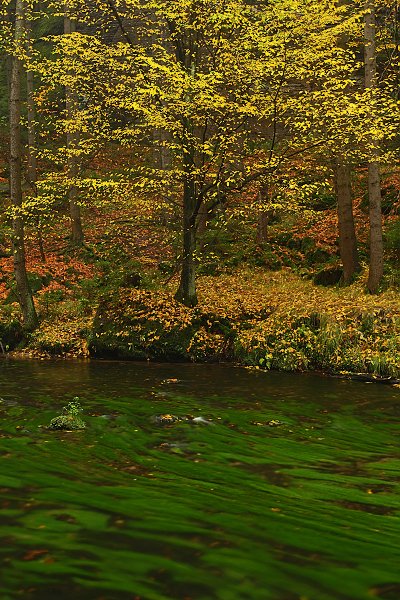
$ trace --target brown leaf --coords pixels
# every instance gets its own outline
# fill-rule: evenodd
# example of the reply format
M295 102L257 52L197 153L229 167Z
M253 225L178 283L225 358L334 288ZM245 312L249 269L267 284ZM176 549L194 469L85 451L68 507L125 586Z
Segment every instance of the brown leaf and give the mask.
M29 551L23 556L22 560L27 561L35 560L38 557L49 553L49 551L45 549L34 549Z

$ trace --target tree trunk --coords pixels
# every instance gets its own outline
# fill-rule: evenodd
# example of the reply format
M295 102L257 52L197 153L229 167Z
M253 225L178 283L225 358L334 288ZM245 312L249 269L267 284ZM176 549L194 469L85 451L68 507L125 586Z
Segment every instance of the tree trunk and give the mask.
M175 295L175 299L179 302L189 307L197 305L196 281L195 280L196 272L194 258L196 247L196 229L195 225L196 217L195 213L196 205L195 183L191 172L192 164L188 164L188 160L186 157L185 162L186 177L184 182L183 203L183 248L181 278L179 287Z
M22 64L18 57L14 55L11 62L9 113L10 119L10 192L11 202L14 212L12 223L13 229L13 252L14 270L18 299L22 313L25 327L29 332L38 326L38 320L27 275L26 266L24 234L24 224L22 212L22 152L21 129L21 82ZM21 43L24 32L24 0L17 0L15 11L16 16L15 29L15 41L17 46Z
M198 213L196 221L196 234L200 250L203 251L205 245L205 241L204 236L207 230L208 224L212 216L205 202L203 202Z
M153 131L153 150L154 162L157 168L164 171L170 170L172 162L172 159L170 150L171 136L169 132L163 129L158 128Z
M36 137L35 117L34 96L34 80L32 71L28 70L27 73L27 105L28 127L28 161L27 168L28 182L36 196L37 171L36 146L37 135Z
M339 243L340 255L343 266L343 280L346 285L351 283L355 275L360 269L354 220L353 213L353 206L351 186L351 172L350 165L344 164L337 160L335 166L335 184L337 200L338 221L339 233Z
M37 149L36 116L34 97L34 75L29 65L26 74L27 96L27 112L28 134L28 150L27 179L33 196L37 197L37 162L36 153ZM32 30L32 25L28 16L25 21L27 56L31 58ZM46 262L43 243L43 238L41 229L40 218L37 216L37 234L40 256L43 263Z
M170 170L172 165L172 158L170 150L171 136L169 132L162 129L155 129L153 132L153 158L155 166L158 170L166 172ZM160 211L160 224L163 226L167 226L170 219L170 215L168 210L166 204L171 198L171 191L169 185L164 186L165 191L164 194L165 204Z
M266 204L268 199L268 194L269 192L267 183L265 183L260 186L258 197L260 208L258 213L257 228L257 234L256 239L258 244L263 245L268 241L268 227L271 214L271 211L266 208Z
M268 239L268 235L269 215L268 211L262 210L258 213L257 230L257 243L261 245L265 244Z
M69 179L75 180L79 173L79 167L78 160L76 153L78 142L78 134L69 130L71 126L71 122L76 112L78 103L77 98L77 94L67 85L65 89L66 109L66 116L68 121L67 140L68 157L67 161L68 173ZM78 189L74 183L70 185L68 194L71 223L71 238L74 245L82 247L84 240L81 217L81 211L78 202ZM64 28L64 34L68 35L76 31L76 26L75 21L71 19L68 13L68 7L65 5Z
M373 158L368 166L368 183L369 205L370 235L370 258L368 284L368 288L371 293L377 293L380 284L383 276L383 244L380 177L379 168L379 147L376 139L370 139L369 143L373 150ZM365 88L373 90L377 88L376 63L376 52L375 31L376 27L375 8L375 4L374 0L366 0L365 5L366 10L364 27L365 49L364 59L365 61Z
M383 276L383 244L382 223L381 200L380 174L379 169L379 163L375 161L368 164L368 182L369 204L370 236L370 258L368 284L368 288L371 293L377 293Z

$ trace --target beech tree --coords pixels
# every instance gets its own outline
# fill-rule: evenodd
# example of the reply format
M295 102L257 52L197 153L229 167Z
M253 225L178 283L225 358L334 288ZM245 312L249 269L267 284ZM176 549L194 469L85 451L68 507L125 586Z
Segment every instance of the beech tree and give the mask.
M346 286L352 282L356 273L360 271L361 267L358 254L357 241L353 211L353 200L351 180L351 175L352 167L346 153L342 151L336 154L334 158L334 176L337 204L339 243L339 247L340 255L343 267L343 282ZM348 44L349 36L347 31L338 37L338 45L342 48L346 49ZM339 7L343 7L345 12L350 3L348 0L339 0ZM353 83L352 90L355 87Z
M340 256L343 266L343 283L347 284L351 283L355 275L360 269L353 211L353 199L351 185L351 169L350 165L341 163L340 159L336 158L334 169L336 195L337 199Z
M371 148L372 157L368 164L368 184L369 206L370 230L370 259L368 283L368 288L371 293L377 293L383 274L383 245L381 199L380 175L379 164L379 143L372 134L369 141ZM365 5L365 51L364 55L365 59L365 88L370 91L372 96L377 88L376 42L376 31L375 0L366 0Z
M127 172L124 184L137 189L172 190L182 209L181 277L176 299L192 307L197 301L195 280L197 229L216 206L257 180L267 181L293 158L310 148L328 145L347 133L342 127L354 126L355 111L347 118L343 82L352 76L354 61L351 53L339 48L336 42L341 26L341 14L335 10L335 3L298 0L284 0L278 4L250 3L239 0L219 1L212 0L170 2L134 0L120 2L116 0L106 3L109 19L118 22L122 32L121 42L110 44L98 36L79 34L62 37L57 44L58 60L41 69L47 82L59 86L67 77L71 95L74 90L87 99L85 107L73 112L85 130L85 148L95 147L107 140L129 145L139 158L134 179ZM172 167L167 170L144 162L140 158L154 143L167 150L172 159ZM116 127L111 118L117 112L125 121L125 125ZM140 35L130 26L140 22ZM70 144L67 155L74 154Z
M339 215L340 243L346 283L358 268L349 179L349 165L370 161L374 142L393 135L394 127L386 128L391 108L387 100L376 102L370 87L364 90L357 84L361 61L354 50L360 43L360 22L365 4L323 0L282 0L272 3L237 0L115 0L99 1L69 0L62 4L50 1L46 4L64 23L65 34L52 37L50 57L37 54L31 60L43 84L43 93L66 94L66 111L52 111L55 142L41 152L58 167L39 183L43 188L53 185L52 196L65 189L69 195L75 243L83 243L79 206L85 194L136 197L145 194L168 199L181 220L180 282L175 298L191 307L197 303L195 275L198 260L197 239L214 211L251 185L262 192L246 210L259 212L259 241L264 242L269 211L274 210L275 192L288 179L292 165L308 152L337 155L336 186L340 204ZM119 177L99 180L77 167L111 144L130 149L131 165L122 165ZM79 15L79 31L75 31L73 16ZM352 41L348 46L342 43L344 35ZM92 24L101 19L101 31ZM118 29L119 35L107 34ZM67 132L65 144L60 139Z
M32 16L36 8L36 2L33 2L31 6L27 8L25 16L26 52L26 84L27 106L27 156L26 177L30 190L30 197L35 199L35 208L38 208L37 190L38 174L37 162L38 140L36 117L34 72L31 65L32 61L33 38L32 33ZM39 217L36 214L34 218L37 230L37 236L40 255L42 262L46 262L46 258L44 250L42 230L42 225Z
M15 9L15 16L14 37L15 45L11 60L10 94L9 101L10 143L10 196L13 212L12 224L13 228L12 242L15 278L18 298L24 321L24 325L27 330L34 330L38 324L38 320L28 279L26 268L24 231L24 219L22 189L22 151L21 128L21 90L22 68L21 53L23 56L24 39L25 33L24 29L25 11L26 5L24 0L16 0Z
M82 226L81 213L78 196L78 190L76 182L79 172L79 167L77 151L79 133L77 132L73 122L78 103L77 92L67 84L65 88L66 125L67 153L67 161L68 177L70 181L68 188L68 195L71 223L71 239L73 244L77 246L82 246L84 239L84 235ZM76 20L70 13L67 3L64 8L64 35L68 35L73 34L76 30Z

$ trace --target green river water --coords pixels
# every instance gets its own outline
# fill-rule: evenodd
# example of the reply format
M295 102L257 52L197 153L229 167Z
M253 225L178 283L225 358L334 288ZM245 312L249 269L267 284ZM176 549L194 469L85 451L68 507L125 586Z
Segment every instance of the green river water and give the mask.
M254 372L228 366L192 365L167 365L107 362L0 361L0 600L19 598L41 600L197 600L329 600L378 598L396 600L400 598L400 462L399 435L400 389L384 385L357 383L320 376ZM75 395L80 398L87 427L84 431L66 432L49 431L45 427ZM208 426L179 422L165 428L152 421L153 415L166 414L203 416L214 423ZM277 427L267 424L271 420L282 422Z

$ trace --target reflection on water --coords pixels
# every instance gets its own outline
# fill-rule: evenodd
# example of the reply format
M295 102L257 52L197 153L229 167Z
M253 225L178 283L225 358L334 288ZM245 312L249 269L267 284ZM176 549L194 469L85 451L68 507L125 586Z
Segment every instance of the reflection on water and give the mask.
M400 391L395 388L330 379L321 376L254 372L228 366L170 365L100 362L0 361L0 598L130 600L197 599L324 600L382 598L397 600L400 595L400 525L398 424ZM85 410L86 431L50 432L44 427L74 395L79 397ZM214 426L196 425L187 420L160 426L151 418L158 414L205 416Z

